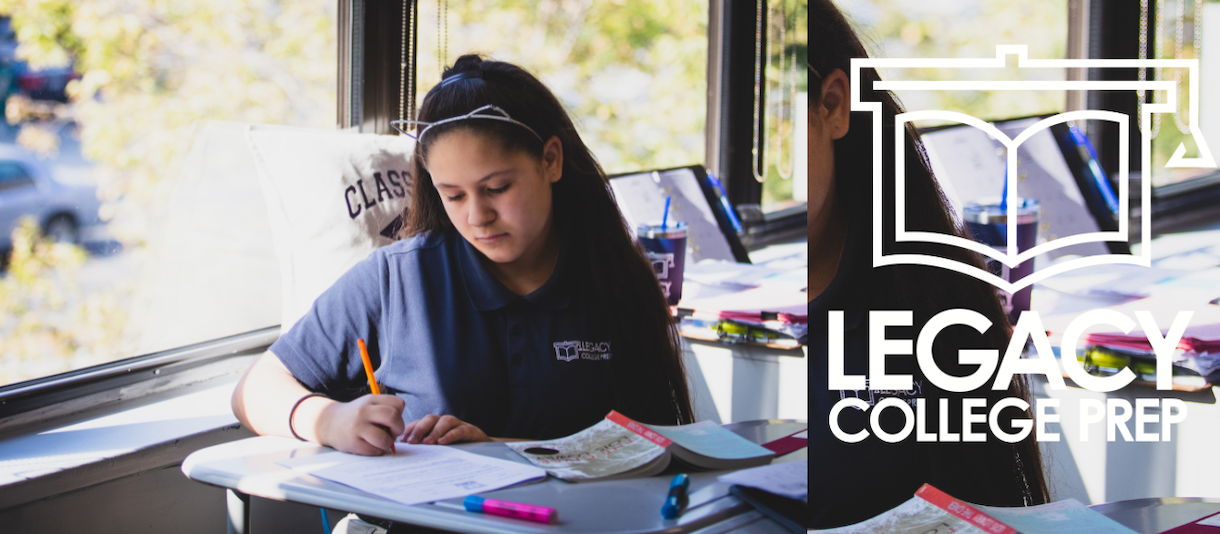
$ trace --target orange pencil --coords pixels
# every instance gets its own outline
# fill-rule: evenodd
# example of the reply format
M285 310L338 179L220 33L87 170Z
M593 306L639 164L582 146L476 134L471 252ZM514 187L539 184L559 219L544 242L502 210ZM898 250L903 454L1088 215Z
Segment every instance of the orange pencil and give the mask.
M357 340L357 341L361 354L363 364L372 394L376 395L380 395L379 388L375 378L373 369L366 345L362 338ZM392 440L391 446L392 452L396 452L396 448Z

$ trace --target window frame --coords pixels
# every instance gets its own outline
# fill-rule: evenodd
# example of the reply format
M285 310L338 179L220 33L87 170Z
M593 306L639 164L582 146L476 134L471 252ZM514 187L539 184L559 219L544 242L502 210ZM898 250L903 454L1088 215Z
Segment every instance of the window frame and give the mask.
M205 381L234 373L221 362L235 358L261 354L280 336L280 326L273 326L204 342L12 384L0 387L0 434L32 424L162 391L155 382L160 381L167 389Z
M1139 0L1085 0L1080 6L1073 5L1069 14L1069 43L1081 42L1077 53L1087 52L1087 58L1137 58L1139 53ZM1189 180L1152 188L1151 223L1153 236L1193 228L1220 220L1220 215L1214 208L1220 201L1220 169ZM1137 96L1132 92L1092 91L1084 98L1088 108L1117 111L1133 117L1137 112ZM1117 132L1107 133L1099 128L1090 128L1087 134L1096 148L1103 168L1113 181L1118 174L1119 139ZM1137 70L1133 69L1089 69L1088 80L1135 79ZM1132 183L1131 215L1134 229L1144 215L1139 207L1141 188ZM1135 145L1129 148L1129 169L1140 169L1143 146ZM1140 134L1137 121L1129 121L1130 139L1139 139ZM1149 20L1155 20L1155 2L1148 4ZM1152 42L1158 28L1150 24L1148 42ZM1138 232L1132 232L1131 240L1137 242L1143 238ZM1145 102L1151 102L1153 95L1151 91L1145 94ZM1154 74L1148 69L1148 76Z
M0 433L37 421L44 421L103 403L131 400L118 392L144 382L147 387L135 387L147 393L161 390L154 384L197 383L231 371L215 365L225 360L262 353L280 336L280 326L274 326L160 352L138 355L112 362L7 385L0 386ZM405 112L400 99L409 107L414 100L415 56L402 63L401 50L417 50L416 32L405 31L413 19L404 9L416 10L416 2L367 2L363 0L338 0L338 70L336 98L338 127L367 133L392 134L389 123ZM754 21L755 3L709 0L708 117L705 135L707 154L704 164L726 185L730 201L740 212L743 205L758 205L762 187L749 172L750 159L731 156L750 153L751 129L738 126L752 121L754 24L732 24L732 20ZM805 235L807 213L804 205L770 213L748 222L741 236L748 251L773 243L798 240ZM401 70L393 66L405 63Z
M730 202L738 211L757 214L744 219L743 244L751 250L775 243L799 239L806 234L807 208L805 204L765 213L761 211L762 184L755 180L751 171L752 128L754 99L753 91L756 3L709 0L707 87L707 111L704 166L724 184ZM354 127L365 133L395 134L388 122L403 114L396 96L402 95L408 107L417 93L416 75L417 56L408 54L404 62L399 55L402 49L418 52L417 33L404 26L404 6L395 2L368 3L363 0L340 0L339 125L342 129ZM405 65L403 73L390 68L401 61Z
M709 40L707 142L705 165L725 186L729 201L743 217L742 239L747 249L754 250L772 244L800 239L807 234L807 203L771 212L763 212L761 205L763 184L753 178L752 165L754 102L754 82L757 3L710 0L708 32ZM763 126L765 117L759 114L759 128ZM765 105L765 95L760 95L760 105Z

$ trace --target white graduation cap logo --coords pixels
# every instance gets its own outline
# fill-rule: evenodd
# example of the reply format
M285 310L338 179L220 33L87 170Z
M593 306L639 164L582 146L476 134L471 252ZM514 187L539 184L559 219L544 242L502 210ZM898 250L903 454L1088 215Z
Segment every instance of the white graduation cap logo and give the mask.
M1130 215L1128 115L1100 110L1065 112L1039 121L1012 139L994 126L972 116L945 110L926 110L898 114L892 134L900 141L895 144L895 241L938 243L972 250L1012 268L1036 256L1070 245L1091 242L1128 241L1128 223ZM937 233L905 230L905 188L903 139L905 122L923 119L945 119L973 126L988 133L1007 148L1007 251L1003 252L965 238ZM1119 125L1118 231L1079 234L1056 239L1017 253L1017 147L1031 136L1058 123L1091 119L1111 121ZM1083 257L1057 263L1011 283L993 273L938 256L918 254L882 254L882 144L881 103L860 101L860 70L864 68L904 69L912 68L1005 69L1007 55L1016 55L1018 69L1112 68L1131 69L1170 68L1189 69L1189 129L1198 149L1198 157L1185 158L1185 144L1180 145L1165 166L1169 168L1216 168L1216 163L1199 127L1199 63L1197 59L1070 59L1062 60L1028 59L1026 45L997 45L995 58L857 58L851 59L852 110L871 112L873 123L873 215L874 229L872 253L873 267L906 264L942 267L983 280L1010 294L1052 276L1075 269L1104 264L1151 265L1151 179L1141 180L1141 226L1143 247L1138 255L1106 254ZM1174 113L1178 100L1177 81L1099 80L1076 81L966 80L940 81L913 80L907 81L876 81L874 90L979 90L984 91L1101 90L1165 91L1167 102L1143 105L1139 122L1142 146L1141 176L1151 177L1151 137L1149 133L1152 113Z

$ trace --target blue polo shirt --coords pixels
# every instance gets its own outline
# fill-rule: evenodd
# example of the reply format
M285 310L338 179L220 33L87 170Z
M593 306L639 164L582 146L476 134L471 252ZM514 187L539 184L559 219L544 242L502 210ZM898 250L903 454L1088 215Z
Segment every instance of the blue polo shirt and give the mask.
M931 481L929 447L911 438L898 443L886 443L873 436L853 445L842 442L831 433L829 415L834 405L847 396L860 397L871 405L892 395L905 401L930 394L924 390L926 382L912 358L890 357L886 368L892 374L912 374L915 391L831 390L828 386L828 311L843 311L844 372L850 375L866 375L868 368L867 312L879 307L871 297L880 282L870 265L868 228L862 224L849 224L848 233L837 272L830 285L809 304L811 336L810 380L810 443L809 500L813 528L831 528L859 522L884 512L910 499L923 483ZM838 421L842 430L850 434L869 427L868 413L849 408L842 411ZM882 412L881 425L888 432L898 432L904 422L896 409Z
M554 272L543 286L522 297L505 288L480 262L480 254L456 232L422 234L376 250L350 270L316 300L310 312L269 348L305 387L341 400L349 400L369 391L356 339L365 339L378 382L405 400L404 420L410 421L428 414L451 415L481 428L488 436L537 439L548 439L570 435L598 422L614 407L610 368L613 355L608 333L587 314L592 304L575 275L568 246L562 246Z

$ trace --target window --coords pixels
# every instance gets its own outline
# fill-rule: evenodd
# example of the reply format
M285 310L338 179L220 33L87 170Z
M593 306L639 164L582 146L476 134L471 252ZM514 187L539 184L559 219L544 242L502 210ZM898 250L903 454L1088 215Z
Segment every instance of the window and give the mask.
M1144 55L1149 58L1172 59L1200 59L1202 70L1199 82L1201 127L1206 140L1214 146L1217 142L1210 140L1220 136L1220 109L1209 107L1204 96L1220 84L1220 80L1215 80L1220 65L1208 60L1214 56L1220 56L1220 30L1204 22L1220 20L1220 1L1161 0L1146 2L1140 16L1149 37ZM1178 94L1178 114L1154 114L1152 131L1153 165L1152 185L1158 187L1185 182L1215 172L1208 169L1166 169L1165 164L1181 144L1186 146L1185 157L1198 156L1198 148L1189 128L1188 120L1190 112L1189 75L1185 69L1158 69L1144 74L1149 79L1177 81L1183 85L1183 91ZM1166 102L1169 97L1162 92L1152 95L1156 102Z
M765 45L769 56L766 65L766 90L762 107L765 111L764 126L755 145L762 145L763 160L756 165L767 169L756 178L763 177L761 206L764 212L776 212L792 208L800 208L806 201L808 167L803 155L808 145L803 136L807 127L808 71L802 67L808 62L808 2L781 1L769 2L764 16L768 21L769 40Z
M442 66L449 66L463 53L481 53L495 59L512 62L531 70L554 92L576 121L582 137L609 174L688 165L704 162L706 109L708 0L625 0L617 2L578 2L558 0L477 0L458 2L419 3L417 71L419 99L440 80Z
M0 141L21 147L57 183L92 189L88 196L98 202L95 225L79 221L79 245L50 246L41 236L46 219L16 228L23 248L0 277L0 387L275 326L280 322L279 265L273 249L251 237L268 230L258 186L223 171L241 143L239 123L256 123L323 128L359 125L363 131L389 133L388 120L398 114L403 4L354 0L279 0L89 3L50 1L10 4L0 20L0 81L11 75L4 105L13 128L0 130ZM709 97L728 76L709 69L710 22L721 9L755 8L754 2L630 0L607 2L479 0L459 3L418 3L416 69L420 97L439 79L440 66L471 50L521 64L539 74L577 118L582 135L610 173L705 163L709 158ZM807 4L802 0L771 1L771 37L784 45L766 48L768 83L762 95L766 128L760 137L785 154L772 158L766 186L745 175L738 182L750 188L744 202L805 212L791 185L805 168L795 160L805 144L792 139L807 124L793 103L805 102L806 74L780 76L806 60ZM197 144L206 135L220 136L227 147ZM753 39L755 16L737 29ZM792 179L777 175L775 161L792 170Z
M1028 58L1061 59L1067 57L1068 13L1064 0L1043 0L1016 3L999 0L987 0L976 2L919 3L896 0L852 0L838 4L849 16L872 57L903 58L995 58L997 44L1023 44L1028 46ZM986 120L997 120L1059 112L1065 109L1065 93L1052 91L901 91L896 94L907 109L941 109L961 112ZM954 69L904 69L889 71L882 69L879 73L884 80L915 79L934 81L960 79L971 74ZM1064 80L1064 71L1049 69L1035 73L1019 72L1011 62L1005 79ZM1002 79L993 73L984 73L985 79Z
M11 79L3 94L11 125L0 140L46 167L49 178L66 187L90 189L97 225L80 219L80 246L48 245L38 227L19 226L14 233L23 250L13 251L6 273L0 275L0 386L277 325L280 319L278 267L270 247L242 240L267 225L256 181L235 190L202 187L232 178L221 173L204 177L187 156L202 133L234 127L225 121L331 128L336 125L337 7L335 0L279 0L88 3L56 1L9 4L0 33L0 79ZM212 150L202 160L221 168L230 152ZM215 290L247 292L245 298L228 298ZM11 178L11 164L0 163L0 176ZM228 138L242 145L238 128Z

